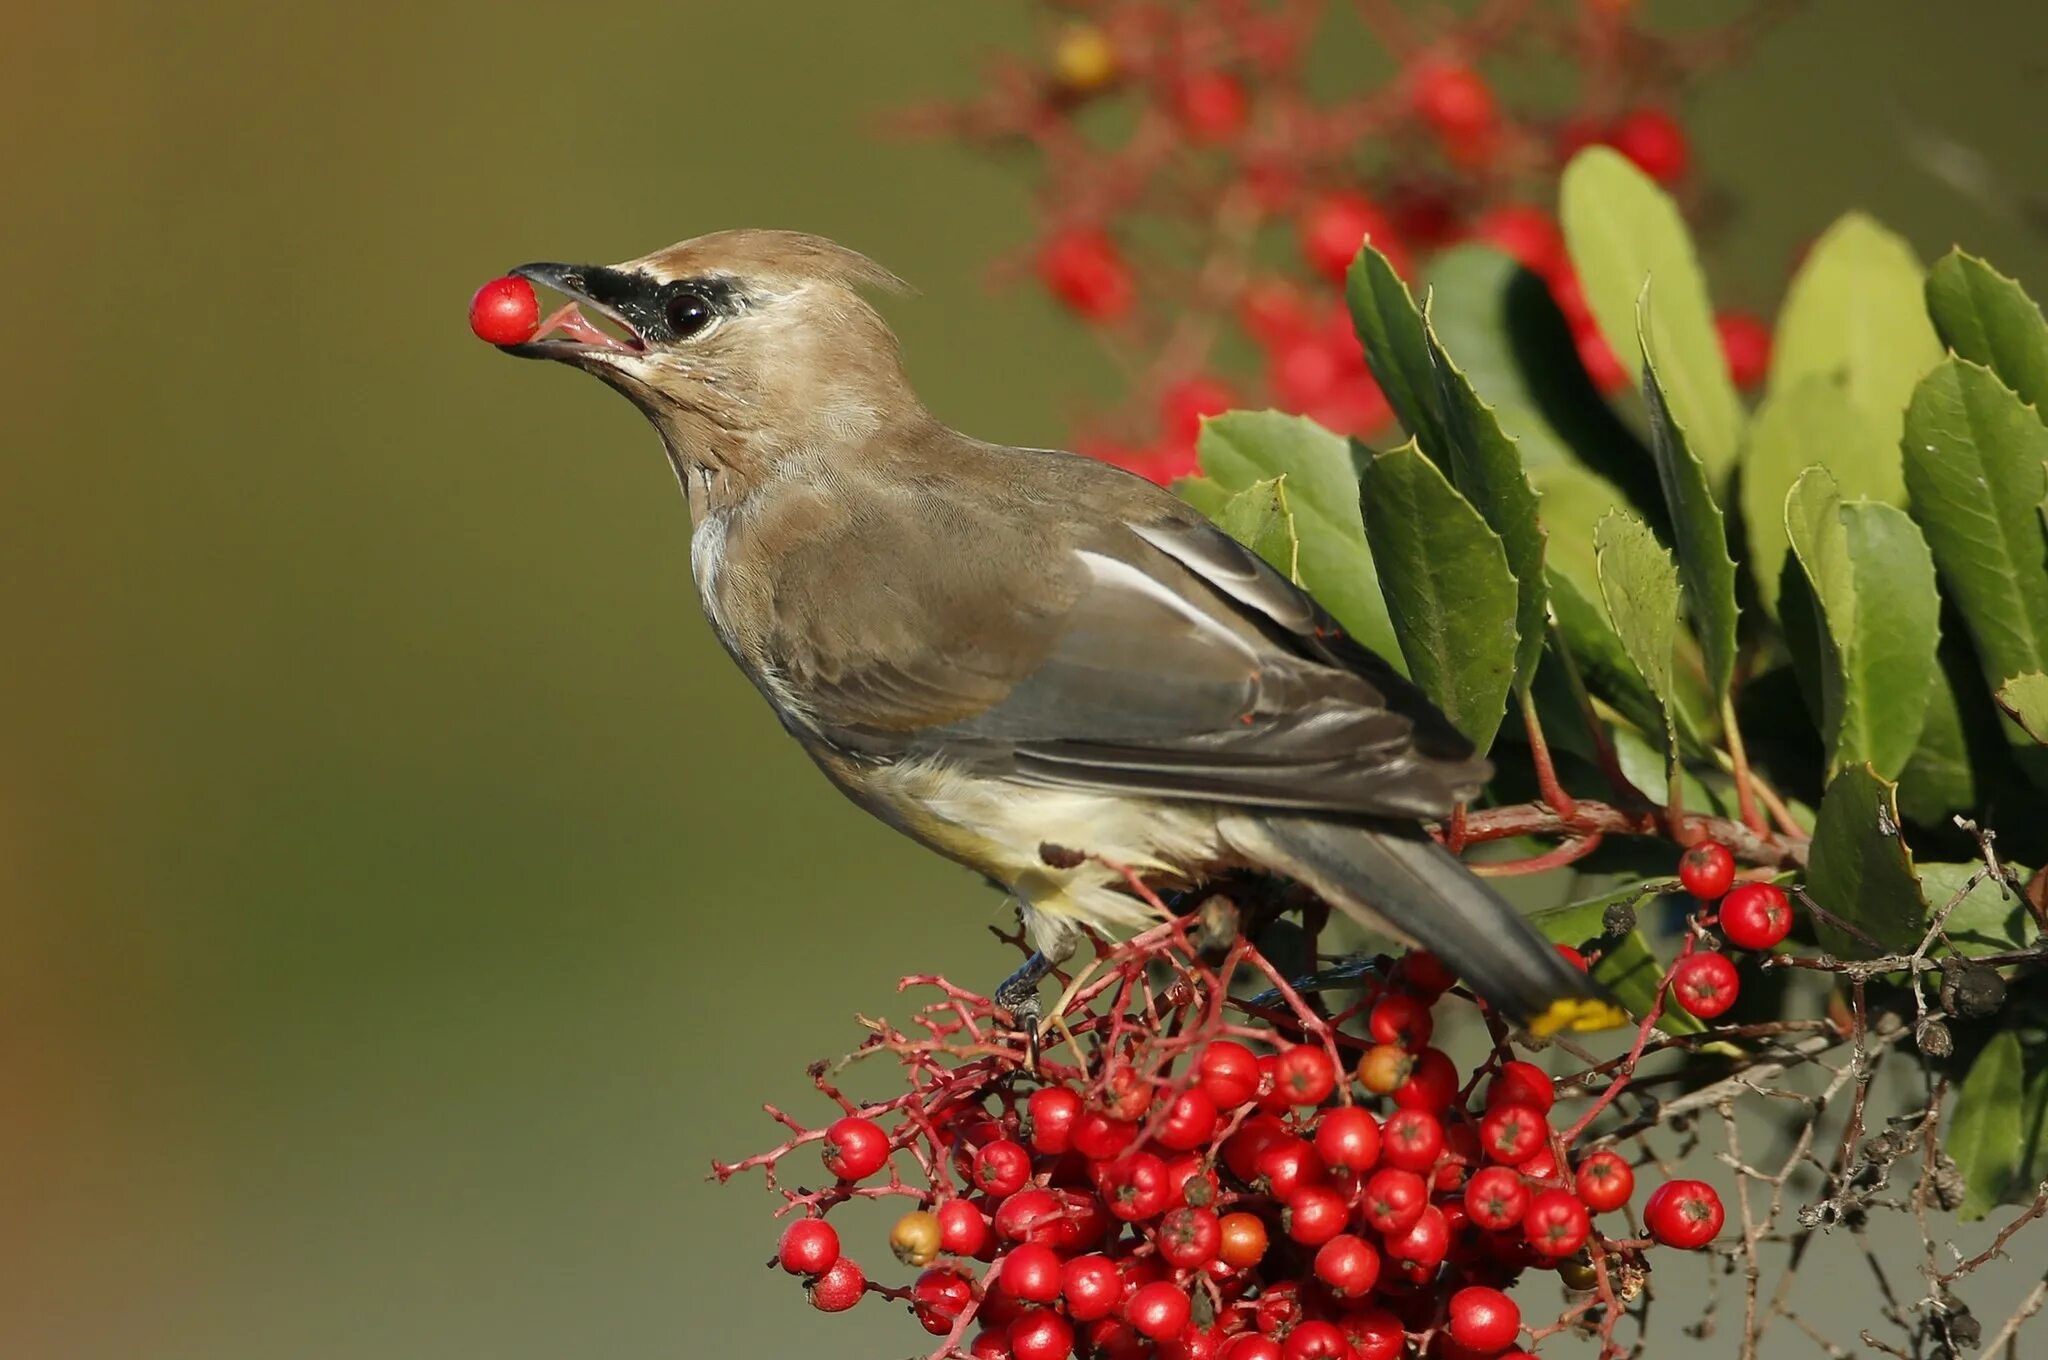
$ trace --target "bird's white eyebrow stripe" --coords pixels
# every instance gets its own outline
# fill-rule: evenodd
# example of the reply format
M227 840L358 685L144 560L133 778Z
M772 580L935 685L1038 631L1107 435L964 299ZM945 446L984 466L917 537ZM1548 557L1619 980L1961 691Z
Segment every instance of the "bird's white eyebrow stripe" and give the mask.
M1077 554L1099 584L1136 593L1164 606L1189 622L1195 631L1212 640L1224 643L1241 653L1256 668L1259 659L1247 641L1179 595L1166 583L1158 580L1132 564L1104 554L1083 550Z

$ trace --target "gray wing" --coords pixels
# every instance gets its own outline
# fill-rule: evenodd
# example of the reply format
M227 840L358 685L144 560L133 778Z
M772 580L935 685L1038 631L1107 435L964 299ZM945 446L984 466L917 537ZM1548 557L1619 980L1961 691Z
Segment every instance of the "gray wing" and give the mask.
M1359 814L1435 818L1478 791L1491 769L1421 693L1379 658L1352 642L1307 595L1225 534L1198 520L1163 519L1141 524L1119 521L1078 537L1051 561L1027 608L1005 598L950 603L1007 620L1003 655L967 646L869 656L861 666L836 666L834 683L810 689L817 731L833 745L875 756L945 756L983 772L1043 785ZM893 702L950 716L945 699L970 689L983 694L999 678L1003 697L970 714L912 726ZM988 634L936 618L927 636L955 639Z

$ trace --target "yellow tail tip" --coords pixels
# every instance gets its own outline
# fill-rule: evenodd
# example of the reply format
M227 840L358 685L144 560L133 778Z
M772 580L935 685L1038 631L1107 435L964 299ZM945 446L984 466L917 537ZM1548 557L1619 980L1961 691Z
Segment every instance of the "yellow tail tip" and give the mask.
M1545 1012L1531 1021L1527 1027L1535 1036L1546 1037L1563 1030L1586 1031L1614 1028L1628 1023L1629 1016L1622 1008L1609 1002L1592 998L1565 998L1553 1002Z

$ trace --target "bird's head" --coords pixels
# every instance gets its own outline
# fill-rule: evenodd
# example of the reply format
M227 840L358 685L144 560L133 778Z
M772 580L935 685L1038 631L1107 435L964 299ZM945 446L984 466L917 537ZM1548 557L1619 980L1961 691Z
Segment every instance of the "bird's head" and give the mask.
M743 476L788 455L869 438L888 423L923 415L904 375L894 334L862 293L870 289L901 290L899 279L864 256L821 237L789 231L735 230L705 235L614 266L527 263L511 272L566 298L528 342L503 347L521 357L556 359L594 374L630 398L660 430L679 466L703 466Z

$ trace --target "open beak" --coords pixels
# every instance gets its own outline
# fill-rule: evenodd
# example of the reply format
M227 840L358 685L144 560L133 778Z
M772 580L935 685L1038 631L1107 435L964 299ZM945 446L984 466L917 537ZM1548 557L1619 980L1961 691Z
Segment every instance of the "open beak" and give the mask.
M643 288L638 276L602 266L584 266L542 262L522 265L508 271L542 289L563 295L565 300L543 318L532 340L500 348L519 357L569 360L616 355L637 355L646 352L649 343L634 318Z

